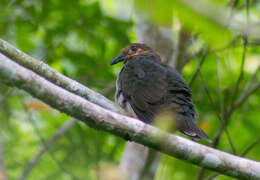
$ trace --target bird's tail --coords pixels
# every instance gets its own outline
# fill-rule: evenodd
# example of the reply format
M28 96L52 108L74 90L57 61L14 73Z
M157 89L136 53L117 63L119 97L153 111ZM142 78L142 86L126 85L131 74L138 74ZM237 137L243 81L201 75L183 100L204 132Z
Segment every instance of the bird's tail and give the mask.
M179 130L186 135L192 137L194 139L203 139L211 143L212 142L209 138L204 132L198 125L194 120L194 118L192 117L181 115L180 114L181 118L180 116Z

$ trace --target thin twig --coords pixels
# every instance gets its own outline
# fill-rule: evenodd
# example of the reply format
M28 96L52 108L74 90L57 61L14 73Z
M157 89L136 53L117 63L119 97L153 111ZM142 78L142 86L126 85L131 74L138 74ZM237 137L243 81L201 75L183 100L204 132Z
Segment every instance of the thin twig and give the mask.
M49 151L49 148L60 138L73 126L77 123L77 120L75 119L68 119L67 122L63 124L60 128L56 130L53 136L47 140L46 140L44 144L35 156L31 158L27 164L26 164L24 169L23 170L23 171L19 177L20 180L25 179L36 165L38 161L39 161L41 156L47 151Z
M220 67L220 62L218 57L216 58L217 64L217 73L216 71L217 76L217 80L218 94L220 100L219 107L220 105L221 117L222 121L224 119L225 109L225 104L224 99L222 93L223 93L221 88L220 85L220 69L219 65Z
M236 108L240 106L250 95L257 91L260 86L260 82L257 82L257 84L256 82L254 86L253 84L253 87L248 91L244 93L243 92L241 96L234 104L234 108Z
M258 83L255 83L251 89L246 91L247 92L243 92L241 96L234 104L232 109L226 113L225 118L226 120L230 118L235 110L236 109L242 104L244 103L246 99L255 92L257 91L257 90L260 86L260 82L256 82ZM219 138L222 132L225 128L223 127L227 126L225 124L221 124L221 126L216 134L215 138L214 139L213 144L217 145L218 143L218 139L216 138ZM225 123L227 123L226 121Z
M239 76L234 89L233 96L232 95L230 110L229 110L230 112L233 108L234 102L238 93L240 83L243 77L244 71L244 67L246 54L247 48L247 38L245 37L244 39L243 50L241 64Z
M219 129L221 130L220 132L223 130L224 130L228 138L228 141L231 147L234 154L236 154L236 150L231 140L231 137L230 137L228 132L226 128L226 125L227 119L225 118L222 119L217 111L215 111L216 114L221 123L221 125ZM206 92L211 104L214 108L215 109L217 110L217 108L210 93L205 81L201 72L200 70L199 72L200 76ZM218 140L221 134L221 133L217 133L217 135L214 139L213 142L212 147L216 147L217 143L218 145Z
M242 95L245 91L246 93L255 81L258 73L260 70L260 64L259 64L255 71L250 78L246 84L245 89L244 87L243 92ZM240 96L239 100L241 98Z
M229 134L227 129L226 128L226 124L227 120L225 117L225 112L224 101L221 97L221 117L217 111L215 111L218 118L221 122L221 124L215 136L212 144L211 147L216 147L219 141L220 135L221 137L221 132L224 130L228 138L228 141L231 147L234 154L236 154L236 150L234 146L231 138ZM215 108L213 109L217 109L215 104L211 96L208 88L201 72L199 68L199 73L204 86L204 88L209 98L211 105ZM203 177L205 170L206 169L202 168L199 171L199 172L196 179L199 180L201 180ZM217 69L218 84L219 90L219 97L220 95L220 86L219 84L220 80L218 71L218 67Z
M240 83L243 77L243 71L245 60L247 45L247 37L245 37L244 40L243 52L242 56L242 60L241 65L240 72L233 95L231 102L231 106L227 113L224 113L222 117L223 119L222 123L215 137L214 142L215 146L217 145L219 141L218 139L219 139L221 135L223 130L226 131L226 126L230 117L231 117L232 113L235 109L234 106L234 102L237 95ZM232 148L234 154L236 152L235 149L228 132L225 134L227 134L228 140Z
M229 119L234 111L238 106L242 104L244 100L248 98L253 92L255 92L258 87L259 87L260 83L256 83L254 87L250 90L248 92L248 89L251 83L251 81L254 77L254 74L252 77L248 82L242 94L239 99L235 102L236 96L237 96L240 83L243 77L243 71L245 60L246 52L247 48L248 40L247 36L244 36L243 39L243 51L241 64L240 73L234 90L230 108L227 114L227 118ZM246 9L247 25L248 27L249 21L249 0L246 0ZM216 173L205 179L211 179L219 175ZM252 145L252 147L258 142L258 138ZM251 149L251 146L248 146L249 150ZM236 0L235 3L234 2L233 7L237 2ZM259 67L258 67L256 72L255 75L257 72ZM246 150L243 152L246 152L247 148ZM259 139L260 141L260 138Z
M214 173L214 174L209 176L204 179L205 180L210 180L218 176L220 174L218 173Z
M200 169L197 175L196 180L201 180L203 177L205 170L205 168L200 168Z
M206 57L207 52L206 51L205 49L204 51L203 49L201 58L194 73L190 79L188 83L189 87L192 87L193 83L197 76L200 70L200 69L204 62Z
M256 70L248 81L246 85L241 94L241 95L237 101L233 104L233 108L230 109L229 114L230 114L237 108L244 103L245 100L259 88L260 84L259 82L258 82L254 84L253 83L253 82L256 78L257 75L260 70L260 66L259 64ZM252 85L253 87L250 90L250 88Z
M256 91L260 86L260 82L255 83L251 89L249 89L250 85L250 83L251 85L254 78L255 78L258 71L259 71L259 66L256 71L252 76L248 82L241 95L239 99L233 103L233 107L227 112L226 113L225 118L228 119L232 116L233 112L242 104L244 103L246 99L248 99L249 96L255 92L256 92ZM217 133L216 136L216 137L220 136L224 128L220 128Z
M41 133L36 124L32 118L32 115L30 111L28 111L24 103L22 102L21 102L24 109L27 112L28 116L28 120L32 126L35 132L39 138L41 142L42 143L44 148L48 150L47 151L50 155L50 156L53 160L58 166L62 171L69 175L72 179L76 180L79 179L74 174L64 167L62 163L60 162L59 161L51 151L49 151L50 144L47 144L47 143L44 138L41 134ZM22 174L18 179L19 180L24 180L30 171L28 171L27 172L28 168L25 173L26 174ZM54 141L58 136L59 138L59 133L55 138ZM49 142L51 142L50 140ZM32 165L31 163L30 165Z
M40 149L36 155L29 160L29 161L25 166L22 173L21 174L18 179L21 180L26 178L34 167L35 167L37 163L40 159L41 156L47 151L49 151L49 148L52 147L55 142L60 138L73 126L78 122L76 121L78 120L70 118L72 119L67 120L61 127L57 129L52 137L45 141L43 146Z
M234 154L236 153L236 149L233 144L232 140L226 128L226 119L219 116L219 113L215 111L218 118L221 122L221 125L215 136L212 144L211 147L216 147L219 141L220 135L221 137L221 132L224 130L228 138L228 141L231 147ZM204 86L204 88L209 98L211 104L216 110L216 107L210 94L209 90L203 77L201 71L199 71L200 75L201 78ZM198 174L196 179L199 180L203 178L203 173L204 175L205 169L203 168L201 168Z
M253 149L253 146L254 148L256 144L257 145L260 141L260 135L259 137L255 139L252 143L247 146L243 152L242 154L241 152L241 157L244 157L248 152L249 154L249 151Z
M238 41L238 43L241 37L242 37L240 33L239 35L238 35L233 38L226 44L224 46L213 49L209 49L209 51L208 49L209 53L215 53L223 51L229 49L227 48L238 46L238 47L242 46L240 44L238 45L234 44Z

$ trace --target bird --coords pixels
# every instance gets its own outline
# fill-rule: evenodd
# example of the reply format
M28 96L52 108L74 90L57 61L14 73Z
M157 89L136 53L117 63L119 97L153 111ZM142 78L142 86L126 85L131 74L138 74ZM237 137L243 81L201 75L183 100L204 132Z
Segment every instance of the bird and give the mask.
M130 116L135 117L145 123L151 124L156 116L163 108L167 108L173 111L174 115L173 119L175 119L177 128L180 132L190 137L195 140L203 139L209 142L212 142L209 138L197 124L195 121L196 113L192 100L192 94L190 89L179 72L170 66L163 63L159 55L154 50L144 43L133 43L128 45L121 51L120 55L111 61L110 66L121 62L125 63L118 75L116 82L116 88L115 99L116 103L126 111Z

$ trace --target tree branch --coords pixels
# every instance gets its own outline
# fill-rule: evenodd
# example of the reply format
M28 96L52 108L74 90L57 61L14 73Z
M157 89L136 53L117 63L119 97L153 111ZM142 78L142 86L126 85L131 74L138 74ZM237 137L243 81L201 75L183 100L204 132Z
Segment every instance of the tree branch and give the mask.
M75 81L69 78L54 70L49 66L43 62L36 59L24 53L16 48L5 41L1 39L0 40L0 52L9 57L16 62L40 75L59 86L60 86L69 91L73 93L83 97L94 103L99 105L114 112L116 112L120 111L121 113L124 112L119 106L117 106L112 102L106 98L102 95Z
M249 144L241 154L240 156L243 157L251 150L252 150L255 146L256 145L260 142L260 136L258 137L250 144ZM209 176L205 178L205 180L209 180L214 178L218 176L220 174L218 173L214 173L214 174Z
M105 109L97 105L90 102L85 99L66 90L52 83L44 78L12 61L11 59L0 53L0 80L8 85L17 87L26 91L32 95L40 99L51 106L82 121L93 128L109 132L130 141L134 141L169 155L215 171L233 177L243 179L260 179L260 163L255 161L246 159L213 149L178 136L164 132L152 126L132 118L121 115Z

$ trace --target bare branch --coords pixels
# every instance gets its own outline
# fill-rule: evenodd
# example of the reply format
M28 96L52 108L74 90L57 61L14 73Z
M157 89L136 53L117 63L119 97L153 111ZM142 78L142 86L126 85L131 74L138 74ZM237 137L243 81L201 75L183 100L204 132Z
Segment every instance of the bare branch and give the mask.
M228 141L231 147L234 154L236 153L236 150L232 142L231 137L230 137L227 129L226 128L227 123L228 119L224 114L223 117L220 116L217 110L217 108L210 93L205 81L201 72L202 71L199 71L202 82L203 82L204 88L207 94L211 104L216 110L215 112L218 119L220 120L221 124L214 138L212 145L212 147L216 147L219 141L219 139L221 135L223 130L224 130L228 138ZM225 109L224 107L223 109Z
M8 85L17 87L23 89L32 95L40 99L54 108L66 113L77 118L93 128L100 129L121 137L125 139L137 142L164 153L200 166L237 178L243 179L247 178L256 179L260 179L260 163L258 162L246 159L213 149L178 136L164 132L152 126L132 118L121 115L105 109L97 105L90 102L85 99L66 90L50 82L31 71L17 64L4 55L0 54L0 73L1 81Z
M218 141L216 141L221 135L226 126L227 122L227 121L231 116L234 111L252 94L259 88L260 84L260 82L255 83L251 89L249 89L258 72L260 68L259 68L260 66L258 66L258 67L254 74L252 75L243 91L243 92L239 99L234 103L233 103L232 107L229 112L225 112L225 109L227 108L222 107L222 113L224 112L224 114L222 114L222 117L226 121L225 124L222 123L214 139L215 144L217 145ZM201 179L204 172L204 168L203 170L202 168L198 174L198 179ZM258 139L247 147L250 151L252 144L252 147L256 144L258 143ZM220 173L216 173L206 178L207 180L215 177ZM228 134L226 131L229 142L232 142L229 135ZM233 148L233 152L235 151L234 146L232 146ZM242 61L241 68L243 67L243 63ZM244 58L245 48L244 50L243 56ZM241 76L241 72L240 70L240 75L238 76ZM244 156L243 152L241 156ZM246 151L246 150L244 152L248 153ZM224 102L223 106L225 104ZM240 79L239 77L238 79Z

